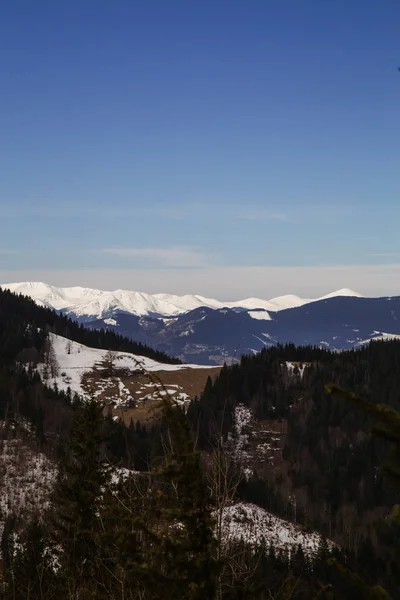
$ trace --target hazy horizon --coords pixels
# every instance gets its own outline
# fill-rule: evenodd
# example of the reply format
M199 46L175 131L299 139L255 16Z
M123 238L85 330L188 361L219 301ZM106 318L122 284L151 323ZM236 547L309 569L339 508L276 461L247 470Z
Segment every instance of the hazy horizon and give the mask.
M366 297L400 296L400 264L381 266L319 267L287 267L283 268L265 267L226 267L218 269L200 269L196 270L174 269L148 271L143 269L133 270L49 271L8 271L0 270L0 284L27 282L41 282L60 287L68 287L79 286L108 291L123 289L151 294L164 293L179 295L194 294L217 299L223 301L232 301L252 297L267 299L288 294L297 295L304 298L317 298L344 288L348 288Z

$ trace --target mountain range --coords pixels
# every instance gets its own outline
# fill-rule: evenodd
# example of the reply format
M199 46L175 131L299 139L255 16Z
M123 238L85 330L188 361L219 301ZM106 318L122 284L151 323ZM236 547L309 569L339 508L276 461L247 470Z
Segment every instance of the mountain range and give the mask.
M121 334L178 357L185 361L203 364L219 364L233 360L244 354L257 352L264 347L280 343L292 342L298 345L310 344L337 350L359 347L373 339L389 339L400 335L400 297L365 298L356 292L348 289L342 289L317 299L305 299L291 294L267 300L256 298L249 298L239 301L225 302L196 295L149 294L125 290L105 291L80 287L62 288L39 282L23 282L0 285L13 292L31 297L36 303L63 313L92 329L112 329Z
M0 285L15 293L31 297L38 304L61 311L75 318L94 319L102 319L112 317L115 312L123 312L138 316L169 317L178 316L200 307L207 307L213 309L231 308L252 311L256 310L276 312L282 310L302 306L316 300L305 299L295 295L286 295L267 300L256 298L248 298L243 300L231 302L225 302L196 295L186 295L180 296L160 293L152 295L147 293L124 290L106 291L82 287L57 287L41 282L23 282ZM336 296L360 296L357 292L347 289L343 289L318 299L325 299Z

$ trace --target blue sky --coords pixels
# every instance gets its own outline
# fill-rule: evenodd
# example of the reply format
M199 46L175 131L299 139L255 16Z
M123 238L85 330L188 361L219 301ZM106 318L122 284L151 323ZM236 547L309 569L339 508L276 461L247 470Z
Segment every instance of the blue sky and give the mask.
M391 265L400 265L400 179L399 175L400 105L400 5L397 0L319 2L315 0L150 0L146 3L132 0L70 0L66 2L15 0L3 3L0 10L0 151L1 281L40 278L52 283L128 287L146 291L197 292L223 297L233 294L270 296L291 291L308 295L320 285L329 292L337 282L320 276L338 265L343 268L336 285L353 287L354 273L362 294L400 293L400 282L380 276ZM251 266L280 274L261 283L251 277ZM227 272L243 274L234 286L222 277ZM289 279L294 271L312 276Z

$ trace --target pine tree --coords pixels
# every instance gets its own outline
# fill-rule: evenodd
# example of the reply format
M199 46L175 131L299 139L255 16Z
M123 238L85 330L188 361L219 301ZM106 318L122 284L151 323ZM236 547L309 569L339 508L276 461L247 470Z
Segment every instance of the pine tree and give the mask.
M164 411L168 443L162 465L140 475L136 474L121 480L110 493L105 495L102 522L106 534L102 537L103 555L108 557L107 567L112 574L108 590L111 597L191 600L210 600L215 598L215 586L219 564L215 559L215 543L209 496L203 473L200 456L194 449L190 430L184 411L165 400Z
M133 474L127 477L122 477L105 493L102 514L102 521L104 532L102 539L102 554L101 563L105 570L104 587L111 598L135 599L159 597L153 594L155 589L162 595L162 579L159 565L151 560L159 545L157 536L152 530L152 522L154 518L154 510L150 490L150 476L144 472L143 477Z
M53 561L51 543L45 532L42 524L37 521L32 521L24 533L23 539L16 546L12 565L13 575L12 581L7 587L7 595L10 599L17 600L41 600L54 598L56 591L56 579Z
M12 567L14 551L14 545L13 540L15 533L16 523L17 519L14 514L9 514L6 518L4 522L3 530L1 540L1 555L3 563L3 571L9 571Z
M200 454L195 451L189 425L183 410L167 400L164 403L164 416L168 426L168 437L170 444L166 452L165 463L157 474L162 486L158 493L159 519L166 525L165 533L160 535L160 544L158 549L161 553L164 573L164 593L153 597L181 598L183 600L202 600L214 598L219 565L215 558L215 542L209 494L205 483Z
M96 399L88 399L77 411L71 435L70 446L61 465L54 498L55 510L54 524L56 540L60 549L59 559L61 566L60 573L62 586L68 598L78 598L94 597L101 598L102 591L98 576L101 569L101 561L99 555L101 548L100 540L102 533L100 511L104 493L110 482L110 468L105 465L105 458L103 449L105 436L102 406Z
M1 541L1 559L2 557L1 581L4 592L4 598L7 599L15 588L15 571L14 567L15 547L15 539L17 518L14 514L10 514L5 518Z

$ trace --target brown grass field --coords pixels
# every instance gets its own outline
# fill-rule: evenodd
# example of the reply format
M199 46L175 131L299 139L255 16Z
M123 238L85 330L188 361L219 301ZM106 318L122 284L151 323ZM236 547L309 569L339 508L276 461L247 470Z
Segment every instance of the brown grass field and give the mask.
M84 375L82 379L82 385L87 393L94 393L98 399L105 402L105 412L111 411L114 416L118 417L128 424L131 420L145 422L157 418L162 397L167 395L179 401L181 394L185 394L186 401L200 395L204 388L208 377L215 380L222 367L213 367L201 369L194 369L189 367L175 371L163 370L144 374L120 372L117 368L106 376L103 368L96 368ZM119 402L124 399L121 395L121 386L126 397L130 397L133 401Z

